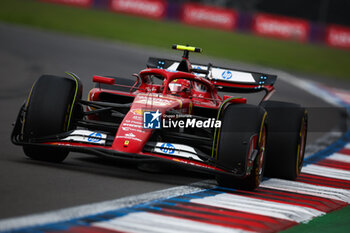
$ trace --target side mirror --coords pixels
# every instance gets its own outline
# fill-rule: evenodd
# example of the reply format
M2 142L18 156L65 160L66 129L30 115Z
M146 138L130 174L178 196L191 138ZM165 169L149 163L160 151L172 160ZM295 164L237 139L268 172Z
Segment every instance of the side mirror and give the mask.
M224 95L223 97L223 101L224 101L228 99L233 97L234 96Z
M234 103L241 103L245 104L247 101L247 99L246 98L238 97L236 98L235 98L229 101L229 102ZM223 97L223 101L224 101L230 98L234 97L235 96L224 95Z
M115 80L114 78L110 78L99 76L93 76L93 82L106 84L111 85L115 84Z

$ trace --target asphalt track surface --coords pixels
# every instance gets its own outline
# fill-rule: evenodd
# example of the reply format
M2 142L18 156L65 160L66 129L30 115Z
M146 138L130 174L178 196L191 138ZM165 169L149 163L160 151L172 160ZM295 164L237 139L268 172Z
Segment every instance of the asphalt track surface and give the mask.
M73 153L61 164L53 164L35 161L26 158L20 147L12 145L10 141L11 125L14 121L21 105L26 98L33 82L42 74L62 75L66 71L72 71L80 77L84 86L84 98L92 86L92 75L112 75L128 77L144 68L148 56L159 56L169 58L178 59L179 53L172 51L158 51L154 49L127 45L108 41L77 37L5 24L0 24L0 125L0 219L58 209L84 204L114 199L163 189L188 184L210 178L206 175L180 171L169 171L162 173L147 173L137 170L133 164L121 164L104 161L88 155ZM276 84L277 91L272 99L295 102L307 107L330 107L330 105L315 97L280 80ZM324 117L317 114L310 114L310 124L323 126L321 131L309 134L309 144L314 143L318 138L337 126L341 119L339 112L334 111ZM202 62L210 62L214 64L228 67L248 69L261 69L269 71L268 69L203 57L195 56L195 61Z

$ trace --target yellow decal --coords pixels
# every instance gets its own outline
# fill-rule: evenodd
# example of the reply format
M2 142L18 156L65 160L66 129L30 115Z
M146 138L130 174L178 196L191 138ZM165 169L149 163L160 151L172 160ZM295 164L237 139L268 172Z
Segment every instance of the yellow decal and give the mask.
M146 110L140 109L134 109L131 111L135 114L139 115L143 115L143 112Z
M189 110L188 114L191 114L192 113L193 103L191 101L189 104Z
M191 46L177 45L173 45L173 49L179 50L183 50L193 52L197 52L201 53L202 51L202 49L200 48L195 47Z

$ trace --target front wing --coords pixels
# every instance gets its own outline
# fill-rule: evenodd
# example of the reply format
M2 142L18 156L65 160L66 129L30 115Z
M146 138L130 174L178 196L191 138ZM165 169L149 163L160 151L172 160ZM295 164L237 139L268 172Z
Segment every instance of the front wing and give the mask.
M210 159L205 160L198 156L196 150L189 146L177 144L171 144L164 142L146 142L145 149L147 146L148 149L136 154L114 150L111 146L111 138L107 135L101 132L85 130L74 130L67 132L42 138L33 139L27 142L22 139L21 131L22 125L19 113L11 137L12 142L17 145L28 146L35 146L48 147L60 149L64 148L69 151L86 153L98 156L103 158L124 161L142 163L167 164L173 167L183 168L182 169L215 175L227 175L234 176L238 178L243 177L240 175L219 166L214 160Z

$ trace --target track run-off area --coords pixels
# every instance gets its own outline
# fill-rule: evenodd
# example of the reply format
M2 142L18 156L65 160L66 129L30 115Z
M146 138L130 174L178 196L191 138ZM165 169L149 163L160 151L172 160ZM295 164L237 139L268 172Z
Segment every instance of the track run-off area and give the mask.
M307 222L317 217L342 208L350 204L350 131L348 131L330 145L314 152L306 158L300 177L295 181L290 181L278 179L265 179L259 188L254 192L218 187L214 180L203 180L197 177L199 181L192 183L187 180L183 181L186 185L177 185L164 189L154 186L155 191L150 192L140 191L135 191L136 195L125 195L116 199L107 199L91 204L85 203L57 208L53 207L45 211L36 210L34 214L27 213L22 217L6 217L0 221L0 232L75 232L79 233L96 232L232 232L275 232L283 230L298 224ZM314 82L301 79L279 71L279 78L284 84L307 93L326 102L331 106L344 108L350 113L350 92L342 89L337 89ZM50 67L56 71L63 67L53 67L56 60L65 58L62 51L47 51L43 53L53 53L42 71L48 72ZM61 36L43 34L45 41L40 45L44 48L50 43L62 46L59 41L52 41L52 39ZM82 51L79 58L66 58L82 69L79 59L87 59L81 54L93 54L87 49ZM32 36L37 32L28 32L26 28L25 34L32 38L38 38L42 34ZM16 51L24 61L31 55ZM104 63L99 59L102 55L97 52L95 63ZM123 54L120 58L132 63L132 59ZM12 93L3 92L3 99L10 98ZM31 66L31 72L36 73L41 67ZM20 29L16 29L12 34L17 35L23 33ZM45 186L38 193L50 192ZM17 59L8 51L11 60ZM77 40L73 38L73 42L79 48ZM83 40L81 44L91 44ZM112 48L104 45L106 50ZM110 54L106 52L107 60ZM106 61L108 66L112 61ZM3 25L1 29L9 27ZM22 198L26 198L25 192ZM25 98L24 94L18 93Z

